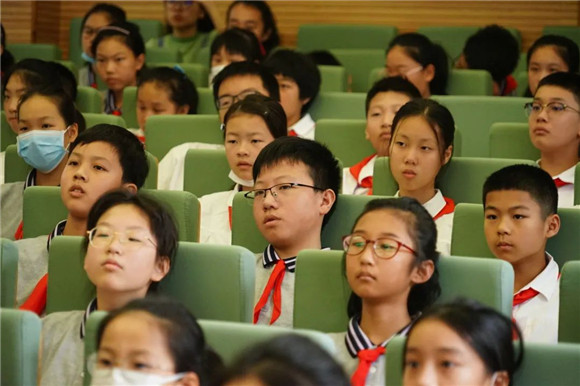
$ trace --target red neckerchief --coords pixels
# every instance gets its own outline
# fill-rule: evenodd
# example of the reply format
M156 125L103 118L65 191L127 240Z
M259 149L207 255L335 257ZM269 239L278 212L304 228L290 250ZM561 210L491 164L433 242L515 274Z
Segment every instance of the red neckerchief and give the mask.
M359 178L361 170L376 156L376 153L365 158L360 162L349 168L350 173L354 177L357 182L357 186L368 189L367 195L372 195L373 177L369 176L365 177L362 181L359 182Z

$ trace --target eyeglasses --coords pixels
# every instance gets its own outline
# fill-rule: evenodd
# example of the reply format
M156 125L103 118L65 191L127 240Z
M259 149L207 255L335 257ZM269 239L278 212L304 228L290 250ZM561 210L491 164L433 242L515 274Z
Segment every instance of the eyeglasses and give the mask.
M404 72L398 71L390 71L387 67L386 72L388 76L399 76L405 79L408 79L408 77L423 70L423 66L418 66Z
M236 102L245 99L247 96L252 95L261 94L257 90L253 89L248 89L243 91L236 95L225 95L218 98L216 102L216 107L220 110L224 109L228 109Z
M277 199L281 197L285 197L289 195L291 191L298 187L302 187L309 188L316 190L323 191L324 189L314 186L298 183L282 183L273 186L269 188L252 190L244 194L245 197L249 199L263 200L266 196L266 193L269 191L274 199L279 200Z
M556 115L568 109L578 113L580 113L579 111L563 103L559 102L550 102L546 104L542 104L538 102L529 102L524 105L524 108L527 116L536 115L540 114L545 108L548 115Z
M375 255L382 259L392 259L399 251L403 247L413 254L417 253L410 247L403 243L393 239L385 237L374 240L369 240L360 235L348 235L343 238L343 247L347 254L352 255L358 255L363 252L368 244L372 244Z
M166 2L168 6L175 7L173 8L179 7L183 7L187 8L193 5L194 1L183 1L171 0L167 0Z
M88 36L92 36L97 34L99 32L100 28L94 28L87 26L85 26L82 31L83 34Z
M155 247L157 247L156 243L143 233L138 231L128 230L121 232L117 232L106 226L98 226L87 232L90 245L96 248L104 248L109 246L113 241L117 234L119 242L126 248L133 249L137 249L144 246L148 241Z

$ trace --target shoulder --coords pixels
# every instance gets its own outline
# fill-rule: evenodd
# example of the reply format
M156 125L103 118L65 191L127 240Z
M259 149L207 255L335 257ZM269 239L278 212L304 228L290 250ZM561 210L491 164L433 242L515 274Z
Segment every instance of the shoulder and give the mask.
M229 190L231 191L225 191L208 194L203 196L199 198L202 209L204 205L212 205L218 203L226 202L232 193L233 191Z

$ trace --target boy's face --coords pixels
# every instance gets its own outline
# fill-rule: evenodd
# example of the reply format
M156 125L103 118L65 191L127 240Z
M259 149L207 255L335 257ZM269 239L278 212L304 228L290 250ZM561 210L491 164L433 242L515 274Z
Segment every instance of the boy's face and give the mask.
M559 227L559 217L555 214L550 215L544 220L540 206L528 192L517 190L500 190L487 193L484 211L484 231L488 246L496 257L506 261L513 265L537 263L544 260L545 247L547 239L557 234Z
M291 78L279 74L275 76L279 84L280 98L280 102L287 117L288 128L300 120L301 116L302 107L311 100L310 98L300 99L300 90L298 84Z
M401 93L390 91L377 93L371 100L367 114L365 134L365 138L370 141L379 156L389 156L389 145L392 132L392 123L395 115L400 108L402 106L411 100L407 95Z
M220 122L223 122L226 113L229 107L239 100L244 99L247 95L256 94L261 94L265 96L270 96L270 94L264 86L260 77L256 75L237 75L225 79L220 85L218 92L218 100L223 107L218 110Z

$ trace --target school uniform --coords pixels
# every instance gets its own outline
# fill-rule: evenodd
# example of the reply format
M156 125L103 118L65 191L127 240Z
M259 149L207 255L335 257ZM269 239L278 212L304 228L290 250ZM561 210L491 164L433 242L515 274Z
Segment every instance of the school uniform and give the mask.
M104 97L104 112L105 114L109 114L117 116L121 116L122 114L122 110L121 108L117 108L114 94L108 88L105 92Z
M84 340L86 323L91 313L97 309L97 302L94 298L84 311L55 312L48 315L42 319L42 346L40 370L40 385L83 385L84 373Z
M4 184L5 166L5 156L6 152L5 151L1 151L3 152L0 152L0 185L3 184Z
M313 140L315 139L315 123L309 113L306 113L300 120L290 127L288 129L288 136L297 136L301 138Z
M559 295L559 267L551 255L546 252L546 257L547 265L542 272L537 275L534 279L514 294L514 298L512 315L523 334L524 342L557 343L558 335Z
M205 195L200 198L201 213L200 218L200 243L208 243L224 245L231 245L231 236L232 204L235 194L241 191L242 185L236 184L233 190L221 192Z
M1 196L0 201L1 223L0 221L1 229L0 236L11 240L20 239L22 238L22 231L23 191L30 186L36 186L36 170L32 169L28 174L25 181L20 181L1 185Z
M88 86L96 89L98 88L96 74L93 70L93 66L89 63L85 63L78 72L78 86Z
M197 32L193 37L179 38L169 34L159 38L153 38L146 42L146 48L161 47L171 48L177 50L180 54L182 63L192 63L196 61L200 52L203 48L209 47L217 34L217 30L213 30L209 32Z
M377 158L377 153L364 158L364 159L350 168L343 168L342 189L342 194L365 195L372 195L373 177L374 165Z
M575 174L575 170L576 164L570 168L555 176L553 178L558 190L558 207L563 208L574 207L574 192Z

